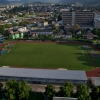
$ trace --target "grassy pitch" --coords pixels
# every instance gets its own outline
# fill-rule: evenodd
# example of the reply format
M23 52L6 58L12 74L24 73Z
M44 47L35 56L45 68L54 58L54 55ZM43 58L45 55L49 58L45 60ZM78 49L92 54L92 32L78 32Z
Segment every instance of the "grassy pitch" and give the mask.
M17 44L13 47L12 48L10 52L5 54L2 56L0 56L0 66L8 66L19 67L23 67L40 68L63 68L75 70L88 70L93 69L93 66L90 60L86 51L82 49L82 46L80 45L64 44L54 44L46 43L48 44L39 43L41 44L33 43L19 43L21 44Z

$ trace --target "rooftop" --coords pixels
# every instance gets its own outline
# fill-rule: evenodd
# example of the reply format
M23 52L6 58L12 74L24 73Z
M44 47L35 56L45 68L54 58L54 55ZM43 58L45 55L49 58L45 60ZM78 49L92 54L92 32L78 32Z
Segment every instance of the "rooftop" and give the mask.
M100 86L100 77L92 77L92 81L93 85L98 86Z
M95 20L100 21L100 18L95 18Z
M86 74L85 71L71 70L55 70L41 69L35 69L21 68L2 68L1 66L0 71L0 76L7 76L22 77L37 78L41 78L56 79L69 79L72 80L70 79L75 80L87 80Z
M36 30L31 30L31 32L52 32L52 29L34 29Z
M77 98L73 98L65 97L54 97L53 100L79 100Z
M92 12L94 11L88 10L77 10L71 9L73 10L67 9L62 9L59 11L64 12L71 12L75 11L76 12Z

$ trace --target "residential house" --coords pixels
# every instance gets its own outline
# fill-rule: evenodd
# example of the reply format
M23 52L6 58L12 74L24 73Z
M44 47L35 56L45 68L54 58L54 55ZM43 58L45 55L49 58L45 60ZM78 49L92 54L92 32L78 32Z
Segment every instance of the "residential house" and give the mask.
M65 35L63 30L59 30L61 31L59 32L53 36L56 38L65 38Z
M28 18L24 20L28 20L26 21L30 24L40 22L44 21L43 22L45 21L45 18L41 17L36 17L32 18Z
M80 29L78 32L77 30L77 34L80 35L81 33Z
M52 35L53 34L52 29L46 29L42 28L44 29L38 29L32 30L30 31L30 35L35 34L48 35Z
M38 34L37 33L33 33L31 37L33 38L38 37Z
M90 40L94 38L94 34L92 33L87 33L87 39L91 39Z
M72 38L72 33L69 31L67 31L66 37L70 39Z
M43 21L41 22L37 22L38 27L44 27L48 25L48 22L47 21Z
M11 39L17 39L21 38L22 39L24 35L22 31L22 34L20 31L16 30L9 29L8 32L10 33L9 36Z
M27 30L27 28L25 27L22 27L18 28L18 31L22 32L26 32Z
M33 27L34 24L27 24L26 27L29 28Z
M57 38L61 38L66 39L71 39L72 37L72 33L68 31L66 32L68 33L64 34L64 31L61 30L61 31L53 37Z
M86 39L92 40L93 39L98 39L98 36L93 34L91 31L88 31L86 35L83 35L83 38Z
M47 13L39 13L38 15L41 17L48 17L52 15L53 14Z

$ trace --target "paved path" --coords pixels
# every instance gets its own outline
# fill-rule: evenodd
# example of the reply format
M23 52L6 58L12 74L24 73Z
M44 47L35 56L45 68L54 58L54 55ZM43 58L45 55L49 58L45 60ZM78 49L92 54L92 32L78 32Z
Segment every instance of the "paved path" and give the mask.
M37 92L45 92L45 87L48 85L35 84L30 84L30 85L32 89L32 91ZM55 87L56 92L60 91L59 90L59 87L62 85L54 85ZM74 87L73 91L75 94L76 90L76 87Z
M47 85L35 84L30 84L30 85L32 89L32 91L37 92L45 92L45 88ZM59 87L61 86L57 85L53 85L55 86L55 90L58 91L59 91Z

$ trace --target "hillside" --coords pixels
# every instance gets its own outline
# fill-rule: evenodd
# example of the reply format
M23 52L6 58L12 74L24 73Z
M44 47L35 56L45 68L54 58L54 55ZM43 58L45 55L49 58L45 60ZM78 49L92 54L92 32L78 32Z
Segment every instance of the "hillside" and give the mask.
M60 0L61 3L71 3L80 2L90 4L100 4L100 0L82 0L84 1L78 0Z
M84 1L78 0L48 0L50 1L46 0L0 0L0 4L5 4L14 3L21 2L19 3L24 3L37 2L43 2L47 3L45 2L54 3L71 3L80 2L90 4L100 4L100 0L82 0Z

